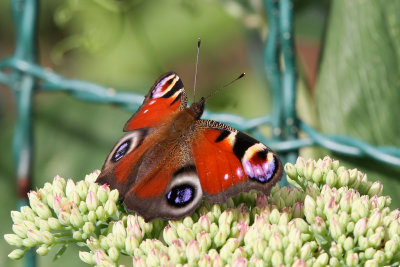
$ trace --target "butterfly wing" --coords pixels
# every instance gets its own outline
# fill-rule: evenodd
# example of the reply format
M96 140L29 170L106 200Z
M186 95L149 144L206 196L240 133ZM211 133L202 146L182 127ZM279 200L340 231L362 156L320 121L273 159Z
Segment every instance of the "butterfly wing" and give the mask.
M176 113L185 108L187 103L187 99L183 84L181 80L176 73L171 72L163 75L156 81L145 98L141 106L125 125L124 130L129 132L119 140L110 153L104 164L100 175L96 181L100 184L108 184L113 188L118 189L121 197L122 198L130 187L134 185L142 174L146 172L157 163L158 158L150 162L143 157L150 151L158 151L154 144L159 143L159 139L163 134L158 134L166 121L170 121Z
M171 72L165 74L158 79L145 97L144 101L135 114L133 114L124 127L124 131L129 131L137 129L154 127L163 123L171 115L185 108L187 104L187 98L182 81L176 73Z
M138 213L147 221L157 218L178 220L190 214L201 204L203 197L201 186L193 160L190 154L190 149L188 145L180 144L167 154L163 161L153 170L144 177L126 193L123 201L127 209Z
M197 120L191 144L194 160L204 195L208 201L221 203L238 194L253 189L269 194L272 187L279 181L282 176L282 165L277 155L271 151L268 147L249 136L235 129L221 123L209 120Z

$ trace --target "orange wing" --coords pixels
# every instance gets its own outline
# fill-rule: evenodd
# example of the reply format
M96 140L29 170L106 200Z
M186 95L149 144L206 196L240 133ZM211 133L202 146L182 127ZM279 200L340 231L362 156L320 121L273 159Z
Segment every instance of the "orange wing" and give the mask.
M137 129L154 127L163 123L168 116L186 107L187 103L187 99L183 84L181 80L177 74L171 72L164 75L157 81L155 83L148 94L147 94L143 103L136 113L132 115L132 116L124 126L124 131L129 131Z
M273 153L270 149L258 141L243 133L221 123L213 121L203 120L198 120L191 146L196 167L203 191L208 200L214 202L221 202L242 192L254 189L261 191L268 195L270 190L282 176L282 168L281 163L277 155Z

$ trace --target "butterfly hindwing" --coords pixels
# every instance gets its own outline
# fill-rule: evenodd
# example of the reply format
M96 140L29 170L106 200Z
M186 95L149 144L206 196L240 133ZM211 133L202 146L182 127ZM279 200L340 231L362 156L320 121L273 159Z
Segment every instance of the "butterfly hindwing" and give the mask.
M216 202L223 202L227 199L240 193L255 189L267 194L270 190L282 176L282 167L279 158L267 147L263 144L249 136L235 129L215 121L205 120L197 120L196 124L194 137L191 144L194 159L204 194L209 201Z
M187 104L187 98L182 81L176 73L171 72L163 75L155 83L146 96L143 103L137 111L127 122L124 127L124 131L130 131L135 129L156 127L161 124L172 114L177 112L185 108Z
M148 221L155 218L172 219L180 219L194 211L200 205L203 195L200 183L194 163L190 154L189 146L180 144L164 155L167 156L158 165L154 170L150 172L137 183L126 193L123 201L128 210L136 211Z

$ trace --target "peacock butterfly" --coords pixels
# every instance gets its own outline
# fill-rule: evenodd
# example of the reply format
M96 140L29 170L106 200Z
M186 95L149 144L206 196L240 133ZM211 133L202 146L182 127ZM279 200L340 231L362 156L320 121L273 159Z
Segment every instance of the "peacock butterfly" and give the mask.
M129 211L135 211L147 221L157 218L168 219L180 219L192 213L201 204L203 197L211 203L221 203L238 194L253 189L269 194L270 190L282 177L282 165L277 155L266 146L253 138L231 127L216 121L199 119L204 111L205 97L187 107L187 98L182 81L177 74L171 72L163 75L155 83L137 111L124 126L124 131L128 133L119 140L107 157L97 181L100 184L108 184L113 189L118 189L121 200Z

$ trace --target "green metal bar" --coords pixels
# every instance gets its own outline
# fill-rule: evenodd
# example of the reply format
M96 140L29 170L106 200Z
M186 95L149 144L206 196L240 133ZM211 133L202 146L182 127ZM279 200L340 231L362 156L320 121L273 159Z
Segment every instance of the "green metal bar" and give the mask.
M27 194L30 189L32 176L32 114L33 98L35 87L35 78L28 74L23 72L13 72L11 79L11 87L14 91L16 95L17 107L17 119L15 133L13 141L13 152L17 166L17 173L19 202L19 206L28 204ZM22 1L12 1L11 5L16 27L17 39L14 58L24 60L30 62L34 62L36 58L36 19L38 4L37 0L24 0ZM36 266L36 254L31 251L25 256L25 266L32 267Z
M280 57L279 21L279 10L278 1L272 0L264 0L264 3L267 17L269 30L264 49L264 68L273 94L272 99L273 97L272 120L272 136L273 140L281 140L282 134L281 130L282 128L282 112L281 103L282 95L281 84Z

